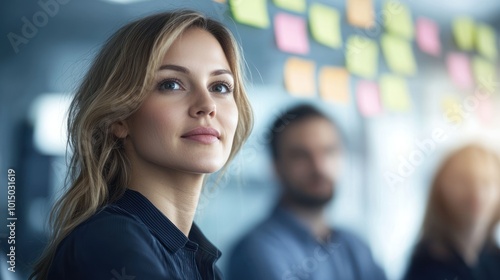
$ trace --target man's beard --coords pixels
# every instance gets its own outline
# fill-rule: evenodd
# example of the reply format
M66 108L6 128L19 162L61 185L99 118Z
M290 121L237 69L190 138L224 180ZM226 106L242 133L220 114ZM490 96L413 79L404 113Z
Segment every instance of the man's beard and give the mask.
M286 195L290 201L303 207L309 209L315 209L324 207L327 204L334 198L335 187L333 181L321 175L316 175L308 181L308 183L313 182L315 183L319 181L324 184L328 184L332 189L330 193L326 195L312 195L306 192L299 188L290 187L290 183L285 189Z

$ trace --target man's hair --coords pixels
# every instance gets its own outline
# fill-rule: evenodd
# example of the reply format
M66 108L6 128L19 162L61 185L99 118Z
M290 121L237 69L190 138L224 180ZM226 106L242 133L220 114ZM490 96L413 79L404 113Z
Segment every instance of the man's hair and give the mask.
M270 149L272 157L275 161L278 157L278 144L281 138L280 135L282 135L286 128L292 124L300 122L306 119L315 118L321 118L326 120L330 122L334 128L338 130L337 126L333 120L326 114L314 106L310 104L300 104L292 107L288 109L278 116L272 125L269 132L270 140Z

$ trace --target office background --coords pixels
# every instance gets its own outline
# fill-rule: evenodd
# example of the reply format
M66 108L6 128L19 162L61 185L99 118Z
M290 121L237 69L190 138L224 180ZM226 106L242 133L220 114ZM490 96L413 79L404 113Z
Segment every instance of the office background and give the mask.
M345 138L344 169L336 197L328 211L332 224L352 230L370 245L376 258L391 279L398 279L404 271L412 246L417 238L433 169L447 151L467 141L485 141L495 146L500 140L498 37L500 30L500 2L493 0L432 1L428 0L387 1L279 0L189 0L183 1L57 0L23 1L3 1L0 7L1 60L0 71L0 186L0 221L7 222L7 171L10 167L16 171L16 255L17 279L24 279L29 265L39 254L45 241L47 215L51 204L62 187L66 171L65 150L64 114L73 92L103 42L118 28L129 21L155 12L180 8L195 9L223 22L233 31L243 50L249 79L248 90L255 114L255 128L249 140L217 185L210 180L202 194L196 220L212 241L224 252L219 264L224 269L229 249L241 235L266 216L273 206L279 188L272 171L267 149L269 139L266 130L273 118L282 117L283 108L304 100L319 106L334 118L341 128ZM0 249L7 252L8 228L0 226ZM371 22L362 15L374 11ZM295 85L297 75L304 81Z

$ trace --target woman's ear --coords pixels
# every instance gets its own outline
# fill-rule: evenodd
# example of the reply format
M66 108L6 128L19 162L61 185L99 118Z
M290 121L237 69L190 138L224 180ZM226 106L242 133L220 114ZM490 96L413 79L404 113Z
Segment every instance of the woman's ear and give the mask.
M113 123L111 127L113 133L116 137L121 138L126 138L128 135L128 127L126 122L124 121L118 121L114 123Z

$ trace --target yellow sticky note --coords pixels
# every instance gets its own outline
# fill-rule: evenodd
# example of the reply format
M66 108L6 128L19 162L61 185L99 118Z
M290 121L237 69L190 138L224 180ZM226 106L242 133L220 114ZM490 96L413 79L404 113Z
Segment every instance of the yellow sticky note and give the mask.
M417 69L412 47L409 41L393 35L387 34L383 34L381 40L381 45L383 52L384 56L389 67L393 72L405 75L414 75Z
M306 0L275 0L273 1L276 6L281 8L293 11L300 13L305 12L306 8Z
M373 3L373 0L347 0L347 21L352 25L358 27L367 29L373 27L375 24L375 15Z
M491 26L484 24L479 24L476 30L475 43L477 51L485 57L493 60L497 58L497 47L495 30Z
M359 76L370 79L375 78L378 70L378 46L376 42L368 38L354 35L347 40L346 51L345 53L346 57L346 65L348 70L352 73Z
M491 62L479 56L475 56L473 59L472 66L473 71L475 80L477 85L481 88L485 89L492 92L496 89L497 85L497 79L495 67L494 63Z
M395 111L400 112L409 111L411 107L411 103L410 99L409 90L406 81L402 78L398 76L390 74L386 74L381 76L380 81L380 86L381 96L382 102L385 108L391 111Z
M340 24L340 14L337 10L325 5L321 4L313 4L310 8L309 13L310 27L313 38L318 42L324 45L328 46L332 48L339 48L342 46L342 42Z
M342 68L324 66L320 71L319 78L319 91L321 96L323 100L331 102L343 104L345 105L349 103L350 99L350 95L349 74L346 69Z
M304 97L311 97L315 95L316 88L315 87L315 64L313 61L292 57L287 60L285 64L284 71L284 81L286 90L293 96Z
M230 0L229 3L232 14L235 20L240 23L260 28L267 28L269 25L269 18L267 8L267 4L266 0Z
M469 17L463 16L455 19L453 22L452 26L454 39L456 44L459 49L468 51L473 50L474 44L475 28L475 24L473 19Z
M458 97L455 95L446 95L441 101L441 107L443 114L447 121L452 122L457 124L461 124L463 122L464 118L464 112L462 108L463 108Z
M389 0L385 4L382 12L384 20L384 25L387 31L392 34L397 35L409 40L413 39L414 35L414 27L411 15L409 8L400 1Z

